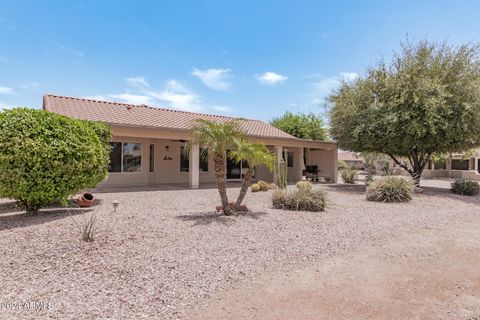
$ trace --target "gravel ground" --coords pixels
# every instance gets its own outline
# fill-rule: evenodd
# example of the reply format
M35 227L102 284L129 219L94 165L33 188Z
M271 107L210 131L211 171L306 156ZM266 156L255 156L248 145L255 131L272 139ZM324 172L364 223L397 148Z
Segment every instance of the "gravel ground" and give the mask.
M20 303L20 310L0 310L0 319L106 319L130 319L134 318L175 319L182 318L189 309L204 308L202 302L215 293L238 287L248 289L254 279L264 272L287 272L356 248L375 245L405 230L416 227L436 227L462 221L469 222L478 212L480 197L465 197L454 195L442 188L428 187L408 204L387 204L366 202L364 194L364 186L337 185L321 186L328 191L329 205L325 213L291 212L271 209L270 193L248 193L246 201L253 213L231 217L219 216L211 210L220 202L215 189L129 192L96 194L103 204L96 206L94 211L81 210L69 212L59 209L50 209L35 217L25 217L5 200L0 202L0 303ZM95 242L86 243L80 240L80 233L74 222L81 224L93 211L97 214ZM50 307L45 310L25 310L24 302L48 302ZM112 200L119 200L121 204L117 212L113 213L111 207ZM235 197L239 189L231 188L228 193Z

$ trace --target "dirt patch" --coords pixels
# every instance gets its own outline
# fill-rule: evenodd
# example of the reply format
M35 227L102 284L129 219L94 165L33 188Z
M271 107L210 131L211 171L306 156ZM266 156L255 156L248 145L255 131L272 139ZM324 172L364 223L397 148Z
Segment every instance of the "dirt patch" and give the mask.
M191 314L186 318L205 319L376 319L480 319L480 222L461 225L451 226L444 230L425 228L406 232L382 245L363 248L357 252L327 259L309 267L285 273L264 274L249 290L234 290L216 295L207 301L202 302L204 309Z

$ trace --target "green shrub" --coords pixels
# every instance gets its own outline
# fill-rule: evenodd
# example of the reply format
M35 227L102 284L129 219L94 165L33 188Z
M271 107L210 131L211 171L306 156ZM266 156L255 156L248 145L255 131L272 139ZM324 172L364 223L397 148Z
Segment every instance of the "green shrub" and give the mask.
M251 191L253 192L257 192L261 190L261 188L259 184L255 183L256 184L252 184L251 187Z
M273 193L272 198L272 204L275 209L279 209L297 211L308 211L317 212L325 210L326 202L326 194L323 190L319 189L307 191L301 191L301 190L289 192L284 190L277 190Z
M456 194L462 195L473 196L479 194L480 190L480 185L478 182L469 180L457 180L451 184L451 191Z
M351 184L355 184L355 183L358 179L358 174L356 170L351 168L349 168L341 171L341 176L344 183Z
M61 201L83 189L93 187L107 177L110 149L109 141L111 135L109 127L103 124L73 119L56 114L41 110L25 109L12 109L0 113L0 196L17 200L19 204L27 210L27 214L33 214L54 201Z
M256 183L260 186L260 190L263 191L268 191L269 189L269 184L262 180L261 180Z
M341 170L348 169L350 168L348 164L343 160L338 160L338 169Z
M414 186L413 182L409 179L403 177L395 176L389 176L372 181L367 188L366 196L368 201L387 202L406 202L411 200L413 195L414 190Z
M311 182L307 181L298 181L296 184L296 186L299 190L304 191L310 191L312 189L312 185Z

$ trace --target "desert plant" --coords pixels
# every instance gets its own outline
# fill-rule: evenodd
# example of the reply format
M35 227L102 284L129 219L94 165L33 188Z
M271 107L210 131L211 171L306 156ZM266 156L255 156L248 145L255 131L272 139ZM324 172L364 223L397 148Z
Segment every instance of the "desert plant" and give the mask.
M469 180L455 180L451 185L451 189L450 189L453 193L461 195L474 196L480 193L480 185L478 182Z
M260 180L256 183L260 186L262 192L263 191L268 191L269 189L269 184L262 180Z
M55 201L62 201L81 190L93 187L107 177L110 149L109 141L111 135L109 126L98 123L73 119L53 113L41 110L19 108L0 112L0 197L5 197L17 200L20 206L24 207L29 215L36 214L40 208L44 207Z
M233 148L237 148L241 143L245 141L245 135L239 127L237 121L230 121L223 123L218 123L206 120L197 120L192 129L191 128L192 138L187 144L187 150L191 149L193 145L198 144L201 149L213 154L215 175L216 177L217 188L221 199L224 215L230 215L234 213L229 203L226 188L225 175L227 155L227 150Z
M413 195L414 189L414 185L413 180L398 176L387 176L373 181L367 188L366 196L368 201L387 202L406 202L411 200Z
M311 182L304 180L300 181L299 180L296 184L296 187L301 191L310 191L312 189L312 185Z
M277 185L274 183L270 183L269 185L269 189L272 190L276 190L277 189Z
M277 166L277 175L278 179L277 183L279 188L281 189L285 189L287 188L288 170L288 155L287 150L285 150L283 159L280 159L280 161Z
M357 170L356 170L352 168L348 168L350 169L345 169L341 171L341 176L344 183L351 184L355 184L358 179L358 175Z
M308 211L317 212L325 210L326 202L326 194L323 190L319 189L307 191L302 190L294 191L289 192L284 190L277 190L273 192L272 199L272 204L275 209L279 209L297 211Z
M343 160L338 160L337 167L338 165L338 170L342 170L350 168L348 164Z
M259 184L257 183L253 184L251 186L251 191L253 192L257 192L261 190L261 188Z
M79 231L81 235L81 239L86 242L90 242L94 241L95 230L96 216L97 211L98 207L95 207L93 211L89 217L85 214L83 218L82 222L77 222L70 210L69 206L67 206L67 202L64 201L65 207L70 217Z

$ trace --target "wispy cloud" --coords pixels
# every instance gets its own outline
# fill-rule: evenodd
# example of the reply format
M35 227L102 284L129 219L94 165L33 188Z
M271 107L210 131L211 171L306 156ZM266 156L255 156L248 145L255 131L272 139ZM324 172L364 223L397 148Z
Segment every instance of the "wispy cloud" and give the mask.
M316 104L322 103L326 97L333 93L333 91L339 87L342 81L346 81L348 82L355 81L360 76L356 73L352 72L341 72L337 75L328 77L323 75L315 74L307 77L315 79L307 85L311 88L310 89L309 96L311 100L311 103Z
M79 57L83 57L84 55L84 53L79 51L68 48L61 44L57 44L57 47L66 53L78 56Z
M232 111L230 107L226 106L211 106L212 109L225 113L230 113Z
M272 72L266 72L264 73L256 76L257 80L263 84L270 85L275 85L288 79L288 77L283 75Z
M230 74L230 69L214 69L200 70L195 68L192 74L197 77L208 87L214 90L221 91L226 91L230 89L230 84L227 80L232 77L231 72Z
M122 93L118 94L112 94L108 96L118 101L134 104L144 104L149 105L147 104L152 104L152 97L145 95L134 94L128 93Z
M40 87L40 83L32 81L28 81L20 85L20 87L24 89L28 89L31 90L36 89Z
M15 92L15 90L13 88L9 87L0 86L0 94L14 94Z
M9 62L9 59L5 58L7 57L1 56L0 57L0 61L5 62Z

